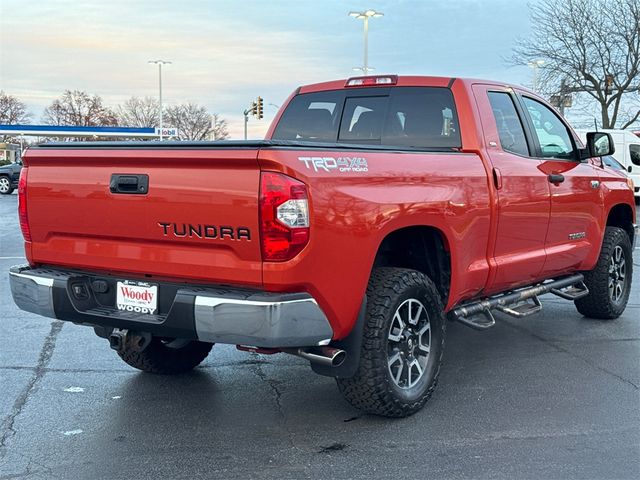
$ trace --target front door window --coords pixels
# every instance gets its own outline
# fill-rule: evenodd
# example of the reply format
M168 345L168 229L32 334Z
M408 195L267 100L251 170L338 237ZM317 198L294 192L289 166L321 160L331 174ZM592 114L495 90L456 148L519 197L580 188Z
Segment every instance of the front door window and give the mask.
M566 159L575 160L577 156L571 136L566 126L552 110L543 104L529 97L522 97L524 104L534 128L534 132L539 142L542 158Z

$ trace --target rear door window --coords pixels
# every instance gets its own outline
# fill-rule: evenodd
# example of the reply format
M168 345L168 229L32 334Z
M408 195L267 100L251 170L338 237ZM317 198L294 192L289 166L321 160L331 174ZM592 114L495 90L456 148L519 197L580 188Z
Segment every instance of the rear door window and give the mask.
M488 92L488 97L490 102L498 133L501 146L503 150L509 152L528 157L530 153L522 123L516 109L511 95L505 92Z
M396 88L349 89L299 95L294 98L284 113L273 135L272 139L293 140L326 141L345 143L365 144L422 149L449 149L461 147L460 133L453 95L449 89L437 87L394 87ZM313 110L323 110L322 114Z

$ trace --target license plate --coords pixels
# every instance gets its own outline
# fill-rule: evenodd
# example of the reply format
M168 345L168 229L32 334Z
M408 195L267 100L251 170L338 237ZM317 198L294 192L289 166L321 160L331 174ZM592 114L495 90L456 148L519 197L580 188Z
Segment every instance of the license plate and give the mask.
M116 305L119 310L148 314L154 314L157 309L157 285L153 285L143 282L123 281L117 283L117 294Z

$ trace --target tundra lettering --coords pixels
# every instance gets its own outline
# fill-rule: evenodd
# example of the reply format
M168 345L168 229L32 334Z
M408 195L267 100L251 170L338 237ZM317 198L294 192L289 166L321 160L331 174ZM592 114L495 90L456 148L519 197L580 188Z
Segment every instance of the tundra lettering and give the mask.
M233 240L251 240L251 233L249 228L245 227L238 227L224 226L218 227L213 225L189 224L181 224L165 222L158 222L158 226L162 228L164 236L172 235L176 237L202 238L213 239L223 239L227 238Z

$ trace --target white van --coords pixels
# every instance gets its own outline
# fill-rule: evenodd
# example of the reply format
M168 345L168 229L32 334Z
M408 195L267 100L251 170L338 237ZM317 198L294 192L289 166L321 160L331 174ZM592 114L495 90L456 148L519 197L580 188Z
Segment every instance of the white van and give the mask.
M613 157L621 164L625 167L629 177L633 180L635 187L635 193L636 199L640 198L640 138L632 132L627 130L602 129L601 131L611 134L614 142L615 150ZM575 130L584 143L586 140L586 134L588 130Z

